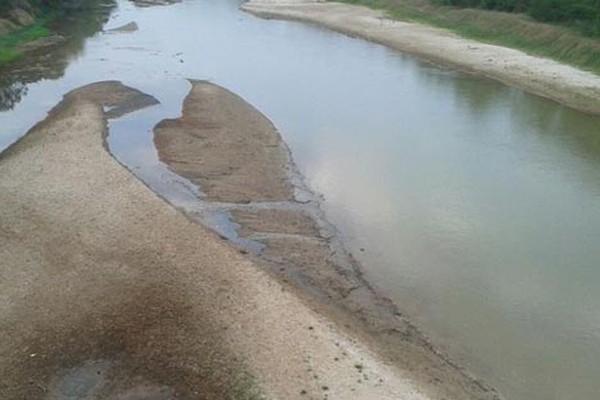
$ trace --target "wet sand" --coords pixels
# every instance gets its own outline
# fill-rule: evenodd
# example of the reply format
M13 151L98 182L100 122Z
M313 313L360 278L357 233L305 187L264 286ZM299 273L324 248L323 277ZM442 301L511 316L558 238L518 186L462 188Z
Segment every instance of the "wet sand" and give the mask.
M274 18L294 20L314 23L345 34L362 38L423 59L434 63L500 81L508 85L520 88L530 93L545 97L581 111L600 115L600 76L544 58L532 56L520 51L466 39L448 31L417 23L390 20L383 11L373 10L365 7L329 2L325 3L308 0L253 0L241 6L243 10L264 18Z
M203 206L227 214L239 237L229 239L240 244L238 250L303 299L314 311L324 315L353 332L389 362L399 367L433 398L475 399L496 398L495 392L466 373L433 349L425 337L406 320L389 300L381 296L363 279L360 266L344 248L333 227L326 221L319 207L318 198L309 192L296 172L288 150L272 123L238 96L209 82L195 81L184 103L182 115L179 119L162 121L155 127L155 142L160 159L173 171L198 184L204 193ZM189 212L189 217L202 222L202 217ZM250 241L260 246L243 246Z
M441 398L406 372L377 356L358 335L353 334L306 306L287 286L276 281L236 248L167 204L123 167L106 151L107 120L156 103L153 98L114 81L87 86L71 93L39 124L0 156L0 338L0 399L247 399L264 398L301 399L418 399ZM297 231L306 232L306 225L300 224Z
M280 138L271 122L236 95L216 86L201 82L193 82L193 90L184 102L184 113L181 119L162 121L155 129L155 143L159 151L159 158L178 174L190 180L201 187L207 198L212 201L242 203L253 201L286 201L291 199L293 195L291 185L287 182L285 169L289 161L287 155L280 150Z

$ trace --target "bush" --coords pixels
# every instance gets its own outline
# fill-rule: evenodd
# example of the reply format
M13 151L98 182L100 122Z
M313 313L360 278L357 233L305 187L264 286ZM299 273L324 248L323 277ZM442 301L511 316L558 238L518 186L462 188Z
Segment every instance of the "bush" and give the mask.
M600 35L600 0L432 0L438 4L461 7L480 8L510 12L525 12L533 18L539 21L560 23L571 26L580 30L589 35Z
M0 14L7 11L11 10L17 7L19 2L18 0L0 0Z

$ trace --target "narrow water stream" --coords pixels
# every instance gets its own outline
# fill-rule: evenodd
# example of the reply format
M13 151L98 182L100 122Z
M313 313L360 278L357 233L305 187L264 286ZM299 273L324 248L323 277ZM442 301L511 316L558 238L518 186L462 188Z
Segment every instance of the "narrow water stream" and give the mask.
M187 78L210 80L237 93L267 115L278 126L310 188L324 196L323 209L365 268L366 275L451 356L496 387L509 399L526 400L600 399L600 265L600 120L493 82L433 67L374 44L298 23L260 20L237 10L237 0L187 0L175 6L140 9L120 0L106 28L136 21L141 30L124 34L98 34L86 41L83 50L68 57L64 75L27 84L27 91L12 109L0 113L0 151L44 117L66 91L91 82L116 79L156 97L162 104L111 123L110 147L115 155L154 189L175 193L173 200L183 207L201 194L158 163L150 129L161 119L178 117L189 84ZM3 89L11 84L3 79Z

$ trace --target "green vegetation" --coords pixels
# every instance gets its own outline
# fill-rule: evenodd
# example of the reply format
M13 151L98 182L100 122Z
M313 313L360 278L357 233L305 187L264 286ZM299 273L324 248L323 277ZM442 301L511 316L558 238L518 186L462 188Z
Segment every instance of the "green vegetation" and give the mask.
M48 36L51 32L41 23L37 23L21 29L4 36L0 37L0 66L16 59L19 55L17 48L18 45Z
M42 79L57 79L63 75L69 59L83 50L86 39L102 29L103 24L107 21L116 4L113 0L91 0L85 7L66 9L57 14L48 12L36 15L37 20L31 25L22 28L0 37L0 112L12 109L17 104L27 95L29 83L36 82ZM29 68L25 74L19 69L2 68L3 63L6 63L19 57L18 49L25 42L33 40L52 33L56 33L68 39L65 43L49 58L44 56L45 52L33 53L27 58L27 63L37 64L38 68Z
M18 9L26 12L33 17L35 21L32 25L21 27L14 31L0 37L0 67L19 58L21 54L19 50L19 46L25 43L33 41L50 35L54 29L50 27L57 25L57 21L71 18L80 11L90 7L99 2L98 0L0 0L0 18L5 18L10 20L10 11ZM78 17L85 18L84 13L79 13ZM75 24L78 28L82 24ZM93 24L94 28L98 24Z
M550 58L588 70L600 75L600 38L582 34L581 23L575 20L555 25L537 21L532 16L522 13L487 10L480 8L465 8L440 4L442 2L449 2L455 0L337 0L343 2L363 5L386 11L391 18L402 20L410 20L448 29L468 38L522 50L528 53ZM568 3L577 3L577 0L478 0L472 2L478 5L500 3L521 3L524 8L529 2ZM514 12L521 9L514 7Z
M44 13L51 12L53 13L71 9L84 7L98 1L96 0L0 0L0 15L16 8L20 8L29 11L33 10Z
M538 21L562 23L579 30L586 35L596 36L600 36L600 0L433 0L440 4L462 7L479 8L509 12L526 13Z
M4 12L14 9L16 7L18 7L20 2L16 0L5 0L1 2L0 3L0 15Z

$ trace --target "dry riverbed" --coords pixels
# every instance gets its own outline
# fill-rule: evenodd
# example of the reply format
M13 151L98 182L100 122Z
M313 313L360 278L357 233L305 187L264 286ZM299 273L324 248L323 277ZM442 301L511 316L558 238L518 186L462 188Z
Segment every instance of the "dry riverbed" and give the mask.
M420 399L439 398L437 388L420 383L413 375L377 355L358 336L305 305L289 287L265 273L257 262L165 202L114 159L106 149L107 120L156 103L153 98L116 82L104 82L84 87L68 94L50 115L0 156L0 344L0 399L248 399L263 398L300 399ZM288 233L311 235L316 231L308 220L290 215L256 219L256 212L240 213L249 230L291 224ZM261 123L265 120L248 106L244 116ZM216 98L234 96L213 87L208 87ZM202 120L185 125L185 132L195 132ZM193 96L185 103L188 110L194 102ZM231 106L242 107L237 97ZM458 395L445 398L471 398Z
M261 17L295 20L314 23L342 33L366 39L438 64L501 81L508 85L520 88L528 92L548 98L578 110L600 115L600 76L547 59L528 55L520 51L462 38L448 31L417 23L390 20L383 11L373 10L365 7L329 2L324 3L310 0L252 0L243 5L241 9Z

